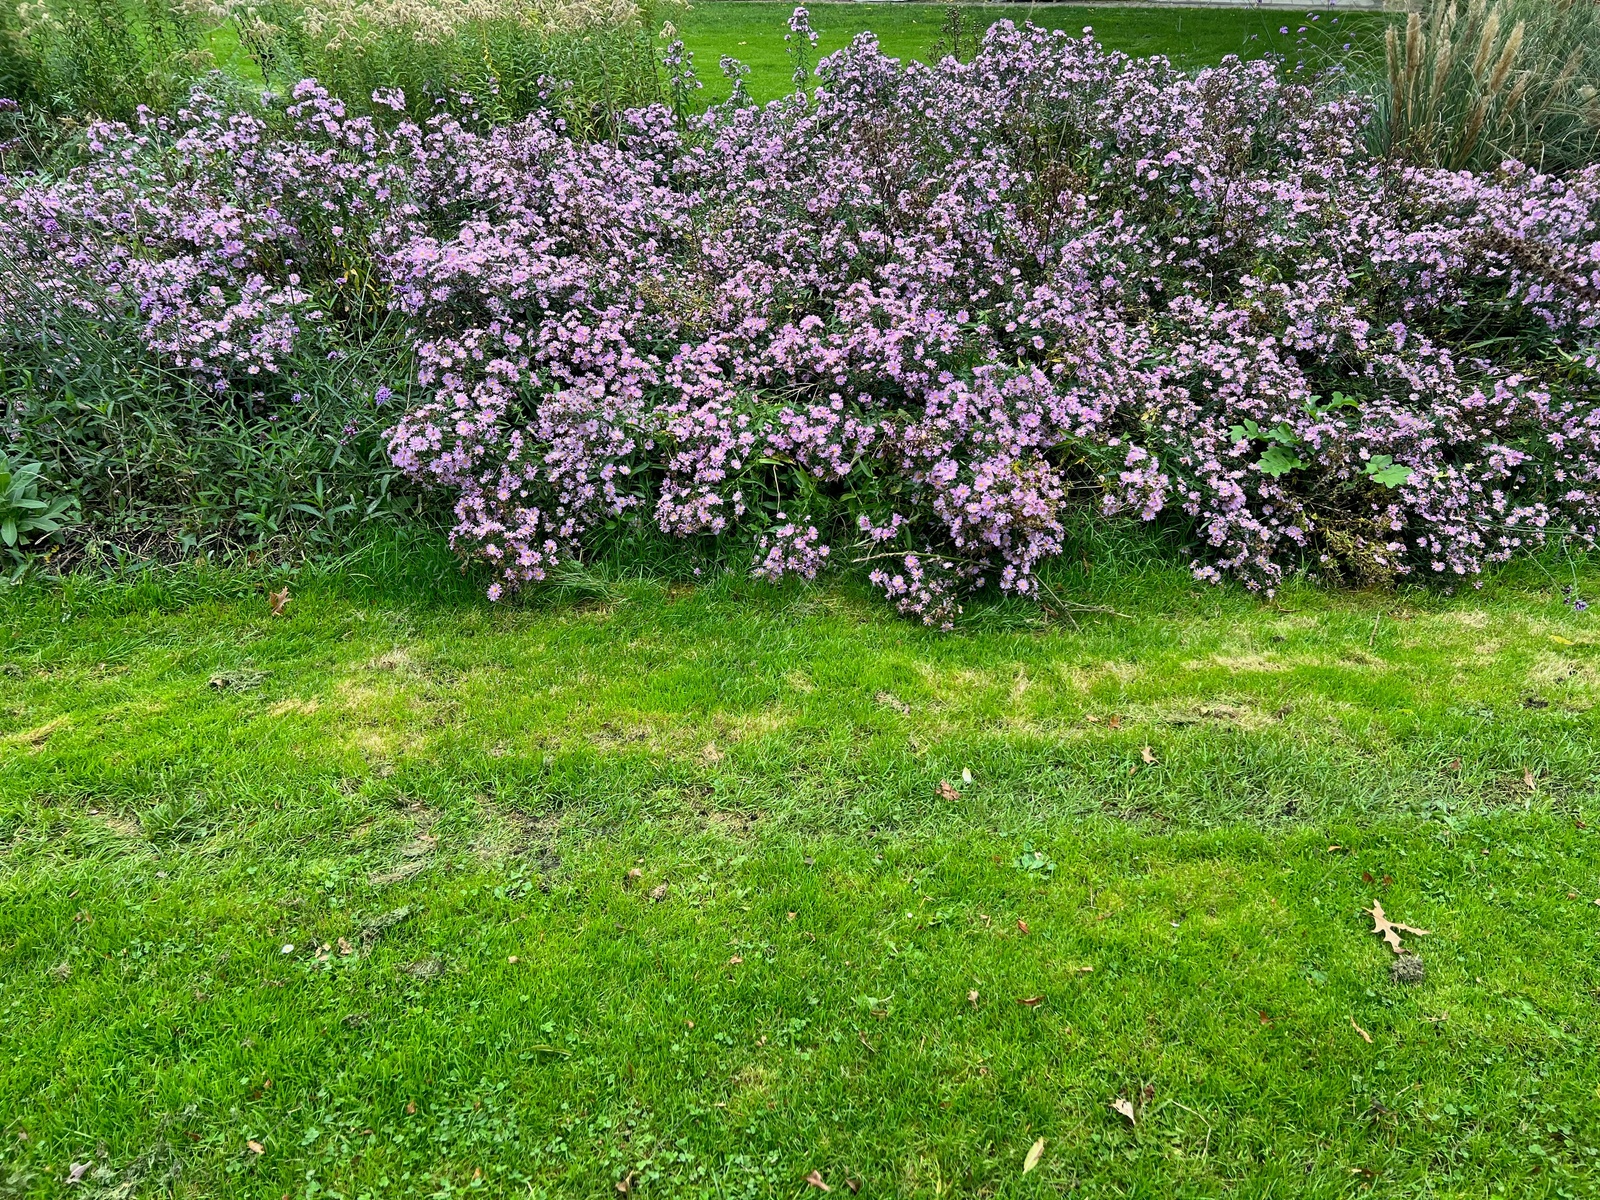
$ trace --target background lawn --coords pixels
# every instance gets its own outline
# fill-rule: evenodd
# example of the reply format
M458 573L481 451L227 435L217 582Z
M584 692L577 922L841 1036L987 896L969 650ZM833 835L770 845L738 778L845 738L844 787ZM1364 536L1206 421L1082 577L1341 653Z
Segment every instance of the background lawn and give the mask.
M1385 15L1369 13L1342 13L1312 6L1304 13L1250 9L1125 9L1059 5L987 4L962 7L964 16L977 30L1000 18L1077 32L1090 25L1103 45L1138 56L1163 54L1187 69L1217 62L1230 53L1251 59L1276 52L1294 61L1325 63L1332 57L1355 64L1381 59ZM717 68L721 55L731 55L752 66L747 88L758 101L770 100L793 89L784 39L793 4L734 1L691 4L689 11L670 18L695 58L696 71L706 86L701 96L709 102L726 99L731 89ZM820 33L819 56L843 48L860 32L875 32L886 55L928 61L946 18L947 7L935 5L823 3L807 5L813 27Z
M1127 615L1079 615L1076 629L1001 605L952 636L923 632L849 587L779 591L724 577L699 586L591 581L514 606L490 607L434 557L410 555L416 589L387 583L394 565L354 563L343 582L298 580L285 617L271 617L262 578L189 572L136 584L28 588L0 601L0 1182L17 1195L56 1195L76 1162L81 1196L518 1195L805 1196L813 1169L839 1194L938 1196L1593 1195L1600 1172L1600 992L1599 627L1536 568L1465 597L1289 592L1273 603L1191 584L1179 568L1081 574L1063 586ZM1376 898L1394 919L1425 928L1422 982L1401 983L1362 909Z

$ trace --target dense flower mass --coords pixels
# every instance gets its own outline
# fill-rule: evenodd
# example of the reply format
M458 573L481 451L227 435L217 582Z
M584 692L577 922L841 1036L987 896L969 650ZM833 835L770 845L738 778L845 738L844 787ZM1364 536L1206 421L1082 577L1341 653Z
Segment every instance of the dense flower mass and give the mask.
M13 179L2 192L5 254L44 281L53 303L122 304L157 352L229 389L275 369L293 344L323 340L352 307L351 288L374 289L410 323L423 402L400 416L390 443L397 464L456 496L455 545L494 568L496 595L541 578L608 522L647 519L671 535L745 537L761 576L815 575L825 561L860 561L901 610L943 625L973 587L1032 593L1042 564L1061 550L1065 507L1095 494L1105 511L1189 528L1197 575L1269 589L1295 566L1363 579L1469 575L1555 534L1593 540L1600 489L1600 169L1554 178L1509 163L1491 175L1405 169L1366 152L1367 104L1291 78L1271 63L1231 61L1194 75L1101 49L1091 38L998 24L972 63L899 66L866 35L820 64L821 87L760 108L736 101L686 119L663 106L629 113L611 142L578 142L540 118L479 134L441 117L424 127L356 120L308 82L285 113L233 114L199 104L179 122L95 129L88 163L64 179Z

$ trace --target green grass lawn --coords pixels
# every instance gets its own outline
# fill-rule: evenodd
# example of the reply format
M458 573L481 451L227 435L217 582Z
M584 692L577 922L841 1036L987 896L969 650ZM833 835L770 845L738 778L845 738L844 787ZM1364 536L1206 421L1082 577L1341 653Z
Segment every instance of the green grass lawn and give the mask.
M599 582L493 608L466 582L407 587L359 565L341 581L301 578L284 617L272 617L259 577L187 572L129 584L32 586L0 598L0 1193L21 1195L378 1196L816 1195L806 1176L868 1196L1588 1196L1600 1186L1600 709L1600 627L1535 569L1461 597L1291 590L1271 604L1158 567L1069 577L1072 594L1119 609L1060 626L999 606L950 636L907 625L848 585L779 591L723 576L700 586ZM1422 981L1402 983L1362 909L1377 899L1394 920L1421 927Z
M1314 6L1305 13L1260 10L1113 8L1060 5L986 4L963 7L963 13L980 28L1000 18L1077 32L1090 25L1105 46L1139 56L1165 54L1183 68L1214 64L1230 53L1251 58L1277 52L1296 62L1308 49L1345 56L1344 43L1351 43L1350 57L1381 57L1382 14L1342 14ZM770 100L793 89L784 39L793 5L752 0L692 3L688 12L670 18L694 56L706 100L726 100L730 87L717 68L721 55L731 55L752 66L748 87L757 100ZM928 61L946 17L944 5L821 3L808 6L813 27L820 33L819 55L843 48L859 33L872 31L889 56Z

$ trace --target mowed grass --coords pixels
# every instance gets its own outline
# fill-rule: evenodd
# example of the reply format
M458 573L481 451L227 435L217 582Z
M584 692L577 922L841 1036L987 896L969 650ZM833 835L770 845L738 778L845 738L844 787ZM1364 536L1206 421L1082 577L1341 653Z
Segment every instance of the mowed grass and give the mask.
M779 591L723 576L698 587L603 580L494 608L465 583L407 590L359 567L342 580L297 580L285 616L271 617L261 579L190 571L125 585L70 583L0 596L0 1185L14 1195L335 1196L789 1196L818 1194L806 1177L868 1196L1584 1196L1600 1181L1599 629L1536 570L1460 597L1291 590L1270 604L1163 568L1068 578L1068 593L1118 608L1064 625L996 606L950 636L907 625L848 585ZM1375 899L1415 936L1426 977L1404 984L1362 910Z
M1089 26L1104 46L1137 56L1164 55L1184 69L1213 65L1229 54L1252 58L1281 54L1291 67L1302 61L1323 65L1332 58L1349 63L1381 61L1385 15L1312 7L1304 13L1255 9L1106 8L1055 4L986 4L962 6L963 16L975 34L999 19L1080 33ZM758 101L772 100L793 90L792 69L784 39L794 5L753 0L716 0L692 3L688 11L670 18L691 53L708 102L726 100L731 86L717 67L722 55L731 55L752 67L747 88ZM806 6L820 38L815 58L846 47L857 34L873 32L885 54L904 60L931 61L946 18L947 6L920 4L819 3Z

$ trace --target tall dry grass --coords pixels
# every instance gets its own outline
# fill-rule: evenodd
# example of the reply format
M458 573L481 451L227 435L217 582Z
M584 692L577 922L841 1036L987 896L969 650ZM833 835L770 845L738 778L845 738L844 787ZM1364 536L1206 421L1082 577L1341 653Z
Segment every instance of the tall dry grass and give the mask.
M1600 68L1600 0L1457 0L1435 0L1426 11L1410 13L1403 27L1391 24L1386 39L1387 88L1376 133L1383 148L1407 160L1454 169L1486 169L1512 158L1544 170L1566 170L1592 163L1600 156L1600 94L1593 83Z

